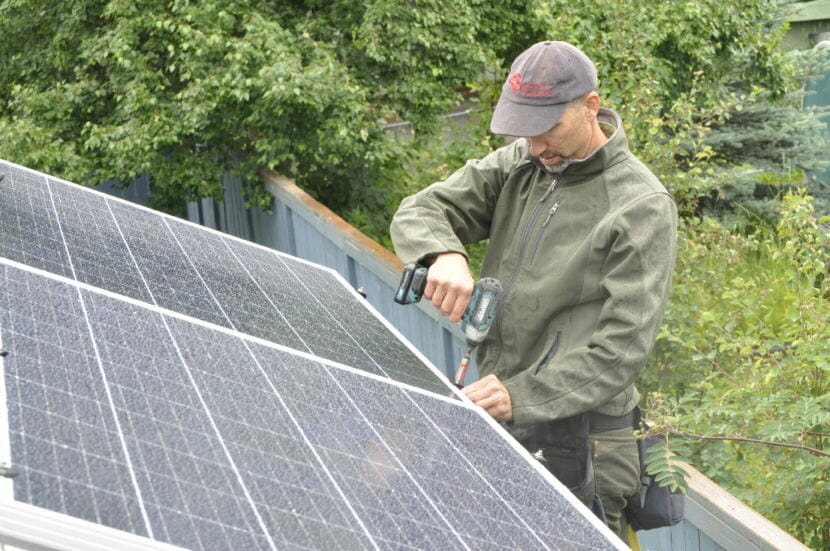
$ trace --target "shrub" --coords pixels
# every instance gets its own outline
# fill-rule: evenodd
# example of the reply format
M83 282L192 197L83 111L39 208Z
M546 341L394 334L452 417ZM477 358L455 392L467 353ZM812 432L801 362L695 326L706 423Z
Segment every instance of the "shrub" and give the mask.
M731 492L811 546L830 547L830 491L828 467L830 427L830 285L826 277L830 263L830 239L814 217L809 197L799 192L782 196L777 221L765 226L754 221L745 232L730 231L712 219L686 220L681 227L679 252L673 290L663 328L648 368L642 377L649 417L671 438L670 446Z

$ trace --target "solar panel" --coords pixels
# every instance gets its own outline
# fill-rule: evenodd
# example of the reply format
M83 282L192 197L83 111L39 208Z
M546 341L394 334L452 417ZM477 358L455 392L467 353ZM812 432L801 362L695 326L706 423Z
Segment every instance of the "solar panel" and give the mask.
M0 487L0 543L24 543L26 529L65 547L148 545L194 549L607 549L625 547L481 410L461 399L444 377L410 346L334 272L8 163L0 163L0 338L2 381L0 392L0 459L18 475Z

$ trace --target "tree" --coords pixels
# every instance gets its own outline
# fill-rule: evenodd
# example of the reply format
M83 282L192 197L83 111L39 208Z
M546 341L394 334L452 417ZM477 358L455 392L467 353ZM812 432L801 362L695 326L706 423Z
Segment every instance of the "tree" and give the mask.
M803 105L806 94L806 86L830 68L830 55L820 50L792 51L789 55L793 63L794 75L787 93L779 101L769 101L769 93L763 89L754 89L751 83L742 83L749 97L745 102L737 105L721 123L714 124L703 142L715 151L717 158L728 161L728 165L720 166L718 178L722 183L715 194L701 201L702 211L721 219L732 219L736 210L770 222L774 220L781 196L797 187L805 187L805 172L819 170L830 163L826 153L830 148L830 135L821 132L827 126L822 120L830 116L830 107L807 107ZM822 215L830 214L830 187L807 182L817 214Z
M382 121L407 116L426 128L457 97L454 87L483 71L487 49L471 40L477 17L463 0L420 2L419 10L409 10L403 2L262 2L214 0L194 4L183 0L152 0L147 2L87 0L57 5L39 0L19 0L0 3L0 60L5 68L0 88L0 156L75 181L93 185L112 178L125 182L145 172L152 176L153 206L175 211L185 199L221 194L218 177L230 167L254 183L260 167L267 166L292 175L314 195L325 196L333 208L344 208L367 194L381 168L395 155L383 144ZM252 187L250 197L253 203L268 204L268 197L260 187Z
M111 178L126 182L143 172L153 176L153 205L170 211L180 208L184 199L221 195L219 176L230 167L253 183L262 165L294 176L303 187L341 213L357 207L379 210L394 197L395 184L383 175L397 170L407 152L383 139L382 122L410 120L419 136L430 138L441 115L459 100L459 87L498 86L505 64L530 43L547 38L565 39L580 45L598 64L606 104L621 111L635 147L690 210L724 186L723 178L700 179L719 149L704 142L708 128L727 120L730 109L744 102L734 83L750 82L771 100L784 96L792 85L791 66L775 47L782 29L774 18L775 4L764 0L743 0L740 9L712 0L677 5L650 0L622 1L513 0L495 5L484 0L419 0L416 5L398 0L298 0L269 4L215 0L192 4L183 0L150 0L139 5L129 0L86 0L58 6L38 0L7 0L0 5L0 53L5 77L0 84L0 156L92 186ZM268 196L259 185L249 187L251 203L268 204Z

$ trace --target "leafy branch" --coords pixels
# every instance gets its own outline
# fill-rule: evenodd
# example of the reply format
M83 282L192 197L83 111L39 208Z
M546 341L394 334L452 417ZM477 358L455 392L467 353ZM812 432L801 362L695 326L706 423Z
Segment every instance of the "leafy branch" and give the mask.
M654 443L646 450L646 455L644 460L646 473L654 477L654 481L661 486L668 486L672 492L679 492L685 494L688 490L688 479L689 475L683 468L678 465L678 460L675 454L670 450L666 439L658 437Z
M685 431L674 428L669 428L668 433L687 437L699 441L731 441L751 443L803 450L816 455L830 457L830 453L826 452L822 450L801 444L795 444L758 439L735 435L729 436L708 436Z

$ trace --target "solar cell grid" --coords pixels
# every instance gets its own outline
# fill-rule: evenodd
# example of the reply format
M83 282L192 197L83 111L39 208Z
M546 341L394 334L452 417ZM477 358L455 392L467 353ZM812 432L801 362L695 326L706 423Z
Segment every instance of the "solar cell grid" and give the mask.
M226 236L57 180L3 163L1 173L9 175L0 183L4 201L0 203L0 214L16 223L0 224L0 246L6 242L7 258L134 298L250 334L412 384L444 393L447 384L395 337L390 338L390 329L358 302L358 297L329 271ZM31 228L38 229L32 244Z
M186 224L170 222L187 256L201 274L205 274L206 283L228 317L229 326L249 334L365 369L373 373L381 373L380 369L363 351L326 306L285 263L281 257L250 247L238 247L235 252L228 244L229 240L216 235L204 236L204 231ZM335 284L343 290L342 286L332 278L329 284ZM249 312L262 312L261 316L250 316ZM214 270L217 265L223 266L223 271Z
M100 378L87 328L82 322L79 305L65 285L33 276L22 271L2 266L0 329L8 355L3 359L13 467L20 472L14 483L15 499L123 530L145 535L138 502L132 495L128 467L119 444L118 430L110 414L103 382Z
M329 273L314 269L310 265L285 257L284 262L308 288L314 289L314 293L332 316L336 318L342 327L348 328L350 340L360 343L361 348L382 370L383 374L402 382L421 388L442 394L447 392L447 386L422 368L422 361L409 352L399 339L392 339L382 331L380 321L367 310L356 303L354 295L339 292L340 285L336 284ZM362 367L363 363L348 364L357 367Z
M188 260L193 264L227 317L228 325L243 332L305 351L309 350L296 329L287 321L283 311L284 307L277 307L277 303L269 300L247 266L242 264L227 243L220 235L208 233L187 224L171 221L169 225ZM270 254L274 260L271 265L270 277L285 279L288 274L281 270L277 258Z
M77 280L133 298L149 302L150 297L146 287L128 251L125 247L119 230L112 216L105 197L90 194L86 196L75 193L72 187L51 179L48 186L49 193L60 223L59 231L71 259Z
M84 297L89 313L92 331L99 345L102 365L107 373L117 416L121 419L121 424L150 526L159 539L179 545L204 549L223 541L226 546L243 539L247 546L255 547L250 537L242 539L242 533L250 533L249 519L254 517L242 490L237 485L219 484L233 479L232 466L223 453L220 438L215 432L162 321L161 316L120 301L85 292ZM201 474L212 469L224 474L219 480L205 479ZM111 321L130 319L128 326L119 327ZM212 534L212 541L203 541L205 534ZM197 449L190 446L193 442L201 444ZM122 360L127 356L133 357L129 363ZM195 434L196 438L187 438L186 433Z
M194 382L202 389L208 409L213 412L216 425L233 457L257 508L261 510L265 524L276 539L289 544L314 543L322 548L326 541L350 541L359 548L368 546L368 541L353 514L332 485L325 467L313 453L286 407L281 395L291 389L286 381L267 377L260 363L253 358L250 346L238 338L216 333L181 320L169 320L170 324L186 364L191 366ZM274 352L269 369L285 371L280 365L289 360L292 370L307 370L311 361Z
M279 352L266 347L256 347L254 353L270 378L280 384L279 391L307 439L314 448L331 476L361 519L375 541L404 542L420 548L432 548L447 539L442 545L448 548L458 544L457 539L437 512L416 504L419 515L414 515L412 509L407 510L399 501L399 496L407 496L411 499L423 499L415 484L383 443L379 441L352 398L345 394L324 367L314 362L308 363L300 369L278 361ZM411 530L402 537L400 531L408 526Z
M154 304L203 320L222 325L227 324L226 318L197 273L181 250L180 246L161 215L108 199L109 205L129 253L148 288Z
M3 164L0 167L0 176L4 176L0 181L0 256L64 276L70 276L66 254L58 229L57 220L45 182L44 176L19 168Z
M475 411L464 408L453 407L445 402L426 399L418 393L408 392L429 420L451 444L451 448L457 451L468 450L463 456L463 463L456 468L460 472L468 469L476 471L485 483L529 529L544 546L551 549L585 550L606 548L609 544L603 534L585 529L585 517L572 505L574 498L567 491L551 493L549 487L539 483L539 473L533 464L516 457L515 449L508 440L491 438L486 430L465 430L480 425L480 419Z
M551 477L506 438L494 422L472 406L450 398L450 385L417 355L332 272L6 163L0 165L0 274L0 346L10 353L0 359L5 404L0 403L0 438L7 434L11 465L20 472L14 484L14 499L136 535L192 549L613 549L620 545L550 484ZM28 247L33 234L40 243Z
M517 549L540 548L540 542L534 540L518 518L490 491L476 472L461 464L462 458L417 406L413 400L399 389L390 390L381 383L354 378L353 374L338 372L333 374L339 380L346 394L360 400L360 409L378 437L373 440L383 442L388 452L412 479L428 505L436 510L462 541L474 548ZM468 429L483 428L480 423L464 426Z

